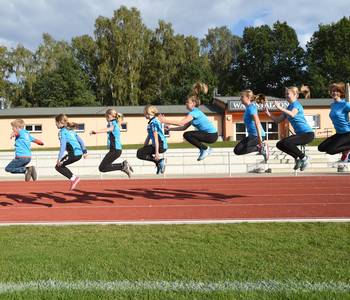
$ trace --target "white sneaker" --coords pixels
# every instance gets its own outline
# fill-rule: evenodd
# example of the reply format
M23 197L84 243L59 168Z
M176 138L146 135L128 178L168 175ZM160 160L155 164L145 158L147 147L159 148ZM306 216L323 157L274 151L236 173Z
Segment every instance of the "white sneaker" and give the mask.
M199 161L203 160L212 153L212 150L209 146L207 149L203 150L201 148L200 153L200 154L197 160Z

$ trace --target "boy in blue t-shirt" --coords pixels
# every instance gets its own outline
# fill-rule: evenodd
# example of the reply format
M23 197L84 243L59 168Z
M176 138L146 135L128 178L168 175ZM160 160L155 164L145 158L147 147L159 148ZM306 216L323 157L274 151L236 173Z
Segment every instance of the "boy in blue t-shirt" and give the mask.
M25 181L30 181L31 178L33 181L37 181L37 173L34 166L25 167L30 163L32 155L31 148L31 142L35 143L39 145L44 145L42 141L34 138L25 128L25 123L22 119L17 119L11 122L12 129L11 138L15 138L15 158L5 167L5 171L14 174L25 174Z

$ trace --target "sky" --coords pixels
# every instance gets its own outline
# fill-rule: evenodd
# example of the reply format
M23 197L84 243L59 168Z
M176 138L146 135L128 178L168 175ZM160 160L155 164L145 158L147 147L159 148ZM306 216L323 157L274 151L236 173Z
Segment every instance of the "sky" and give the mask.
M248 26L258 26L264 24L272 25L276 21L285 21L296 30L300 42L303 47L317 29L319 24L326 24L337 21L344 16L350 16L350 0L214 0L76 0L0 0L0 45L11 47L21 44L34 51L42 39L42 33L47 32L56 39L70 41L72 37L84 34L93 34L95 19L99 16L111 17L114 11L122 5L138 8L145 24L152 29L156 27L159 19L171 22L176 33L195 36L202 39L210 28L220 26L228 26L233 33L241 36L244 28Z

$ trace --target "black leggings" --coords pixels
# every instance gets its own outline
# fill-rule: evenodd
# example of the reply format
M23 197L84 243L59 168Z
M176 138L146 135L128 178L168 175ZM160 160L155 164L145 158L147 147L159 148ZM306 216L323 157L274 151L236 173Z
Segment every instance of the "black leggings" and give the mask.
M109 172L118 170L122 170L124 164L118 163L113 164L114 161L121 156L122 150L118 149L110 149L101 162L99 166L99 171L104 173L105 172Z
M72 178L73 174L66 166L74 163L78 161L82 158L82 155L78 156L66 155L60 161L62 164L59 166L56 165L55 169L61 174L67 178L70 179Z
M234 153L237 155L242 155L258 151L258 149L257 145L259 144L259 140L258 137L254 136L247 136L238 143L234 148Z
M330 137L325 140L319 145L318 150L321 152L325 152L332 155L335 154L350 150L350 132L342 134L336 134Z
M309 133L298 134L290 136L279 141L276 145L278 149L288 154L294 158L295 159L299 158L302 159L305 157L305 154L296 146L301 145L305 145L311 142L314 138L314 133L312 132L307 132Z
M158 162L154 157L155 151L155 147L152 145L147 145L137 150L137 158L143 160L154 162L156 165ZM165 149L164 149L162 144L160 144L159 147L159 153L163 153L167 150Z
M183 134L183 138L187 141L196 147L200 149L206 150L208 147L202 142L210 144L216 142L218 138L218 133L209 133L198 131L188 131Z

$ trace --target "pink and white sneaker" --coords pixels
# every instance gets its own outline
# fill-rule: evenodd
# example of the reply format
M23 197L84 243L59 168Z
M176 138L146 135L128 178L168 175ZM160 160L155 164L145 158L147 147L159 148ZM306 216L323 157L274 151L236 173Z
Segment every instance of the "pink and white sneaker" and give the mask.
M76 187L80 181L80 179L81 178L77 177L72 181L71 182L70 190L73 191Z

